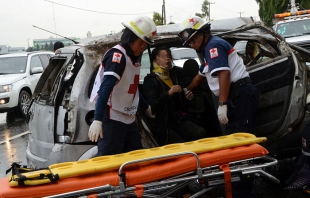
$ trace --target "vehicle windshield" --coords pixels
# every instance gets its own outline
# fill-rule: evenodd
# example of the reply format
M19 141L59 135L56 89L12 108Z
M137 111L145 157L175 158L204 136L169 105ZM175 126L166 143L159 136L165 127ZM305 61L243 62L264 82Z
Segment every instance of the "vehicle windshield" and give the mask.
M277 27L277 28L276 32L285 38L299 36L303 35L310 34L310 19L307 19L303 20L297 20L289 22L279 24Z
M25 56L21 57L9 57L1 58L0 56L0 74L12 74L25 73L26 67L26 65L27 57Z

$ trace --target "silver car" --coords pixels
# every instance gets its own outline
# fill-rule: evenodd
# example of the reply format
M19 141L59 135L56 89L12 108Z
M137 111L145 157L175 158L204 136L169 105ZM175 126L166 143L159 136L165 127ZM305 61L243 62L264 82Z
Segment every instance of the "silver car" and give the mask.
M89 141L88 134L89 127L92 122L94 115L95 104L89 101L95 77L103 55L105 51L119 42L121 33L111 36L93 40L87 40L82 43L61 49L61 53L54 57L42 75L35 90L33 99L28 112L30 134L27 155L28 166L32 168L43 168L55 163L85 159L92 157L96 154L97 148L95 144ZM247 41L243 58L254 84L260 91L260 103L255 126L254 135L267 137L268 141L264 144L270 152L278 157L285 157L294 155L300 151L300 136L305 114L305 106L306 96L308 92L306 60L310 61L310 52L293 45L289 46L284 39L263 24L257 23L251 23L230 31L213 32L233 45L239 41ZM182 47L182 43L177 36L177 31L169 30L169 25L166 32L159 32L155 41L155 45L165 45L171 47ZM143 145L147 147L157 146L151 134L151 129L141 114L137 113L137 121L141 130ZM208 91L210 101L204 104L216 110L218 99ZM270 34L268 37L257 33L256 29L262 29ZM149 68L151 61L145 61L142 67ZM215 111L208 116L217 116Z

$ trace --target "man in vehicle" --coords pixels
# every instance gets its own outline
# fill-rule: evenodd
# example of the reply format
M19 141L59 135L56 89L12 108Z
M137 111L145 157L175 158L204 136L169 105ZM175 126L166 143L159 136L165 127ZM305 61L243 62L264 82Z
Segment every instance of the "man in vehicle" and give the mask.
M145 98L152 108L156 118L152 122L154 130L154 135L160 145L188 141L192 141L207 137L207 132L201 127L193 121L193 115L185 109L190 105L190 101L185 96L181 86L179 84L175 71L176 68L172 68L172 55L170 49L164 46L153 48L151 56L154 68L152 74L148 74L144 79L143 86L143 90Z
M180 26L180 31L178 35L184 43L182 44L188 44L191 48L195 49L198 53L202 53L204 59L204 63L200 68L199 72L191 83L187 88L187 89L192 91L200 85L207 79L210 89L219 99L219 106L217 112L220 123L226 125L226 134L229 134L237 132L253 132L255 115L258 108L259 98L258 91L251 82L251 80L242 59L237 54L233 47L226 41L218 37L214 36L210 33L210 23L197 16L186 19ZM250 190L252 188L248 185L252 182L249 182L244 185L235 186L233 191L234 197L252 197Z
M135 115L139 104L146 110L149 116L151 115L151 109L143 99L139 101L139 94L138 87L141 63L140 62L141 55L146 48L148 44L153 44L153 37L156 33L156 27L154 22L148 17L144 16L140 16L135 18L127 24L123 23L125 27L124 31L121 37L121 43L108 50L103 57L102 64L97 76L99 80L95 82L92 95L96 95L96 105L93 124L91 124L88 135L91 141L98 142L98 156L116 154L139 149L142 149L141 138L135 120Z

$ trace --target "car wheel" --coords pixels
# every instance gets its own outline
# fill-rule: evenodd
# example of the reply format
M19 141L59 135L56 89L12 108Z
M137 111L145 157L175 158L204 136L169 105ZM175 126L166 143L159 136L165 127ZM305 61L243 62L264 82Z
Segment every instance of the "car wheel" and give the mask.
M31 99L31 98L30 94L26 91L22 91L19 96L18 107L19 114L23 117L26 118L27 113L28 111L28 107L30 103Z

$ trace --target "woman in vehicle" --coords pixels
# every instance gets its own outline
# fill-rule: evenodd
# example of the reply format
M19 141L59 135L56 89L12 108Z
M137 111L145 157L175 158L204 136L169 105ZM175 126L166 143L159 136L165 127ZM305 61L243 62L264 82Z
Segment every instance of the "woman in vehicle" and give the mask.
M186 107L190 105L190 101L186 98L182 88L178 83L178 80L176 74L176 68L172 68L172 55L169 48L163 46L153 49L151 57L153 64L153 72L144 78L143 89L145 98L152 109L152 113L156 115L155 119L150 120L155 138L158 142L159 145L163 145L167 144L187 141L191 141L207 137L207 134L205 130L193 121L190 113L186 111Z

